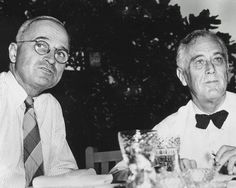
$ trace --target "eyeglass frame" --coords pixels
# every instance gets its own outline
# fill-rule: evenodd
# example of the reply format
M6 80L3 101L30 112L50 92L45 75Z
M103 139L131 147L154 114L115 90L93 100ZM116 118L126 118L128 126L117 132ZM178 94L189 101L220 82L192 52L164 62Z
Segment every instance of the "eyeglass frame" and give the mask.
M35 42L34 47L35 52L40 55L44 55L48 54L51 50L50 45L45 40L39 39L34 39L30 40L24 40L16 41L16 43L20 43L31 42ZM55 60L60 64L66 64L68 61L70 56L69 51L70 50L65 49L61 49L55 48L54 55ZM45 53L39 53L36 49L36 45L39 42L41 42L45 43L48 48L47 52ZM56 55L56 53L59 51L65 51L67 55L68 58L67 59L65 62L61 62L57 60Z

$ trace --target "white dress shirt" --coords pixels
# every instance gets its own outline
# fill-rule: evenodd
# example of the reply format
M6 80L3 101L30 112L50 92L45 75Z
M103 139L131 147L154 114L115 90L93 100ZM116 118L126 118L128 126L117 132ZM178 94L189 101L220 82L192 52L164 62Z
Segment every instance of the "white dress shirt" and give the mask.
M5 187L10 188L12 187L23 188L25 184L23 154L23 134L22 125L25 108L24 101L28 95L25 91L18 83L10 71L8 73L4 72L0 74L0 187L3 188ZM68 172L74 169L78 169L76 162L66 140L65 125L61 107L58 101L50 94L42 94L39 96L34 98L34 106L41 137L43 155L45 176L52 176Z
M212 153L216 153L222 145L236 146L236 94L230 92L226 92L226 97L224 102L217 111L226 110L229 114L223 125L221 129L216 128L211 120L206 129L196 128L196 122L195 115L196 113L203 114L191 100L186 105L181 107L177 112L171 115L164 119L164 120L154 127L160 135L167 136L180 136L180 157L189 159L196 160L198 167L202 168L206 167L210 167L212 164Z

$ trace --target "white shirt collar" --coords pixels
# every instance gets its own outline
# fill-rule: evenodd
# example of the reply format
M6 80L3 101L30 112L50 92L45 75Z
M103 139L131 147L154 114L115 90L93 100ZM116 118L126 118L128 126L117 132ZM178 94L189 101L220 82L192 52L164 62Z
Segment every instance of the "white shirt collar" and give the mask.
M22 103L23 105L24 100L27 98L27 94L25 90L23 88L17 81L11 71L8 71L6 75L6 81L10 91L9 93L9 97L10 96L15 107L18 108Z

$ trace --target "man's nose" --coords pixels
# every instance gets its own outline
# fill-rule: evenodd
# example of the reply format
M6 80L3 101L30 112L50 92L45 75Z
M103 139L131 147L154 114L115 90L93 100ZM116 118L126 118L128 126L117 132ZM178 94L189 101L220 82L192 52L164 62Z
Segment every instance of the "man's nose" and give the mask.
M47 61L48 62L51 64L55 64L56 62L56 58L55 60L54 53L56 53L52 50L50 50L50 52L45 55L45 58Z
M215 67L211 60L209 60L208 62L207 60L206 67L206 73L208 74L215 73Z

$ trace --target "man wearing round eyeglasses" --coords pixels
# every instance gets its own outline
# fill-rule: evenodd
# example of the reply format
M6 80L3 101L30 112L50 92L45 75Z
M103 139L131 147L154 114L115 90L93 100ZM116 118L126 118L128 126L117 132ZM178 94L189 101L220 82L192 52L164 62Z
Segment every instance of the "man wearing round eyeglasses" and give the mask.
M27 21L19 28L16 38L16 42L12 42L9 46L10 72L4 72L0 74L0 187L24 187L31 186L33 178L41 175L52 176L69 172L74 169L78 169L76 162L66 140L65 126L61 108L57 100L49 93L40 94L44 91L55 86L60 80L69 57L69 37L67 32L62 23L58 20L52 17L46 16L40 16ZM32 129L26 130L33 123ZM27 116L28 112L32 114ZM31 171L35 171L32 175ZM30 160L32 155L33 160ZM34 170L30 167L36 168Z
M9 47L9 56L11 61L10 68L11 71L16 78L20 85L26 90L27 94L32 96L36 96L45 90L51 88L56 85L59 81L61 77L65 67L65 65L68 60L69 42L69 38L67 33L63 26L58 23L47 20L39 19L35 21L28 21L20 28L18 33L16 37L16 43L11 43Z

